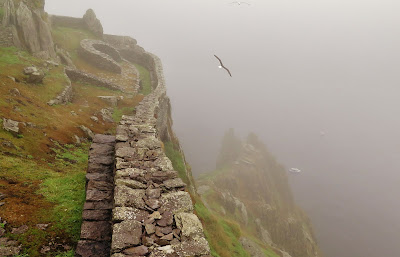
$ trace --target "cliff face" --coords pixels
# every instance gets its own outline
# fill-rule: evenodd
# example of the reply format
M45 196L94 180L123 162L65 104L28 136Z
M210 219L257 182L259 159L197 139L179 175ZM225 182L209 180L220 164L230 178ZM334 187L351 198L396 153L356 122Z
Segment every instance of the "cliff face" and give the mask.
M2 45L10 46L11 45L26 49L37 56L45 59L54 58L56 57L50 26L47 18L47 14L44 11L44 1L27 1L5 0L0 1L0 7L2 10L3 16L1 21L2 31L0 34Z
M260 240L262 244L273 246L282 257L285 251L292 256L301 257L314 257L321 256L312 231L311 224L306 216L295 204L287 179L285 169L275 161L266 148L257 138L254 134L249 135L246 142L242 142L234 136L233 130L230 130L225 136L218 161L217 170L202 177L197 181L199 190L206 205L213 211L222 216L235 221L241 226L244 234L249 234Z

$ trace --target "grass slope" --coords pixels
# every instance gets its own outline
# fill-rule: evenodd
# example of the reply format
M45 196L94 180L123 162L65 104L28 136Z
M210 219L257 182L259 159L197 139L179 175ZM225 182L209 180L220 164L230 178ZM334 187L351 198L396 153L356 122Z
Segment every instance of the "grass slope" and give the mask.
M111 107L110 104L98 98L98 96L120 96L122 92L118 92L88 84L73 83L74 99L68 105L48 106L46 102L58 95L64 88L67 82L62 66L47 68L43 61L13 47L0 48L0 192L6 195L4 206L0 206L0 216L9 223L3 226L6 230L6 236L21 242L23 251L19 256L74 256L74 249L80 234L81 216L85 195L85 177L87 166L89 143L85 140L80 144L75 144L74 135L84 139L85 135L77 126L83 125L89 128L95 133L114 133L116 124L103 121L98 111L105 108L112 109L114 121L119 121L122 115L133 115L135 106L142 100L143 95L125 94L116 107ZM58 44L67 49L74 55L81 39L93 36L84 32L57 27L53 33L58 40ZM24 82L26 77L22 72L23 68L33 65L44 71L46 76L42 84L28 84ZM19 121L20 134L13 134L2 129L4 118ZM28 231L21 235L11 234L11 229L22 225L28 225ZM135 78L125 79L116 78L118 83L124 83L129 87ZM41 247L51 245L52 251L41 254ZM37 229L36 224L50 224L46 230ZM17 88L20 94L10 93ZM91 116L96 116L100 121L94 121ZM93 68L94 76L98 72ZM8 76L15 77L16 82Z

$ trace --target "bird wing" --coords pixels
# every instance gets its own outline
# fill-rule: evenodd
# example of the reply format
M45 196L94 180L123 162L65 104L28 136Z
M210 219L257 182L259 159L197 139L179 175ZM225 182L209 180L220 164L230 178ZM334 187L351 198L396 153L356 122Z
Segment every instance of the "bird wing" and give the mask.
M230 69L228 69L224 66L222 66L229 74L232 78L231 72L228 70Z
M218 56L214 55L219 61L221 65L222 67L223 65L223 64L221 60Z

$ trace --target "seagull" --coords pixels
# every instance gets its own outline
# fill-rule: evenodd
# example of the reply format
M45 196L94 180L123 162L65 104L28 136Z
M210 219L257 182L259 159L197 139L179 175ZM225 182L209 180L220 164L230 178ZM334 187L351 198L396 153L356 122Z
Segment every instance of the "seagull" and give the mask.
M220 58L215 55L214 56L219 60L220 64L218 67L219 68L223 68L228 72L231 77L232 77L231 72L230 73L229 69L226 68L223 64Z
M235 4L239 5L246 4L250 6L252 4L250 4L246 2L234 1L236 2L232 2L229 4Z

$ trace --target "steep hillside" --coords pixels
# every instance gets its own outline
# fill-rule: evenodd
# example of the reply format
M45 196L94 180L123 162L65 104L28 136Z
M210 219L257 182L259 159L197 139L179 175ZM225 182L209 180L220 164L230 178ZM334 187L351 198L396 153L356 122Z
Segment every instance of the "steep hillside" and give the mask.
M258 139L256 135L250 134L244 143L235 136L232 128L226 134L223 140L221 151L217 163L217 170L204 175L197 180L198 191L202 196L204 206L209 209L208 215L200 214L206 219L213 215L219 223L232 228L236 226L241 235L237 237L243 248L253 249L259 247L261 251L270 248L279 256L287 256L306 257L321 256L313 234L311 225L306 215L295 205L291 191L287 181L285 169L275 161L266 148ZM213 227L206 224L205 228L211 238L219 236ZM215 250L223 250L218 243L211 243ZM203 213L204 207L199 205L198 209L199 213ZM248 256L243 253L236 256ZM254 254L250 256L263 256Z
M79 239L83 204L85 197L85 177L88 161L88 152L92 136L96 133L114 134L116 126L123 114L132 114L145 93L137 92L136 84L141 80L142 92L151 90L149 75L147 69L137 64L121 61L122 72L119 74L95 67L78 55L81 39L97 39L102 38L85 26L75 27L50 26L47 15L43 10L44 1L0 1L0 13L2 24L0 28L0 195L0 256L74 256L74 249ZM70 80L66 73L67 69L76 67L94 77L98 80ZM118 85L117 90L101 84L101 80ZM25 19L32 19L32 25L28 23ZM134 65L141 68L140 74Z

